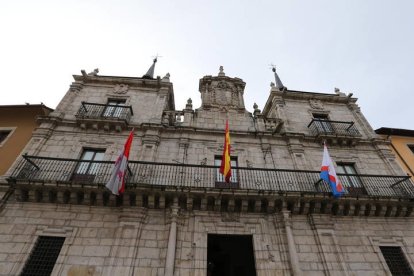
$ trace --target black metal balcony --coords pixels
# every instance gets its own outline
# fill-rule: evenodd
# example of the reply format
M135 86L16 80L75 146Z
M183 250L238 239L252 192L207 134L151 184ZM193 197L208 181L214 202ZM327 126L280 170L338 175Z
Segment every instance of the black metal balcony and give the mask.
M131 106L118 105L108 104L103 104L83 102L76 115L77 120L81 123L101 123L109 125L119 125L120 123L124 125L128 124L132 115L133 115L133 111Z
M141 187L177 188L200 189L212 189L250 191L264 191L279 194L294 192L306 194L331 194L331 189L329 185L319 178L320 171L291 170L237 167L232 169L232 183L223 186L222 176L218 173L219 167L215 166L190 165L134 161L130 161L128 165L127 183L126 188L131 190ZM52 186L67 185L79 187L103 187L110 177L114 163L109 161L89 161L73 159L64 159L30 156L24 155L9 179L11 183L34 184L41 183L42 186ZM344 197L405 198L414 198L414 187L408 176L372 175L357 175L337 174L346 191Z
M308 125L308 127L311 131L312 135L320 137L345 137L349 138L360 137L361 135L355 126L353 122L333 121L314 118Z

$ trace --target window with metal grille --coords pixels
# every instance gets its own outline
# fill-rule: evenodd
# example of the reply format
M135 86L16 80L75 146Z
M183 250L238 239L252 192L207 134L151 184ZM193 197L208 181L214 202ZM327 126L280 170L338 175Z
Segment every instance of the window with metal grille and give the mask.
M47 276L51 274L62 247L66 237L40 236L39 236L26 264L25 265L21 274L21 276L40 276L47 275Z
M414 273L409 264L405 256L400 247L396 246L380 246L380 249L382 253L390 271L392 275L403 275L405 276L414 275Z

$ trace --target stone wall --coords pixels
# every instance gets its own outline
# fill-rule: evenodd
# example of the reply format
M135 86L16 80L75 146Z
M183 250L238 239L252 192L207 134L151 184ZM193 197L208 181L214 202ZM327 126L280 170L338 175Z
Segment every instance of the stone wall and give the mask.
M170 221L169 210L126 207L121 208L25 203L14 203L10 202L0 214L0 275L15 275L20 272L29 256L37 237L42 235L67 237L53 271L53 275L164 275ZM380 245L401 246L409 262L413 265L414 253L414 224L412 218L394 218L354 216L348 217L314 214L312 215L294 215L289 218L295 245L293 254L297 257L300 271L305 275L379 275L385 275L388 270L383 257L379 249ZM269 214L202 211L188 212L181 209L177 222L178 226L174 275L205 275L207 267L207 234L252 235L257 275L291 275L291 258L289 254L286 228L287 222L280 213Z

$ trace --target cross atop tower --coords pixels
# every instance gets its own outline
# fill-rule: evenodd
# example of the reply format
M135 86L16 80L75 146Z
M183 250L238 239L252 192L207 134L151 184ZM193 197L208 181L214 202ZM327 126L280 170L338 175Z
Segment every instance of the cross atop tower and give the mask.
M274 64L270 64L271 67L273 72L274 72L275 81L276 85L276 88L280 90L286 89L286 88L283 84L278 75L276 71L276 66Z

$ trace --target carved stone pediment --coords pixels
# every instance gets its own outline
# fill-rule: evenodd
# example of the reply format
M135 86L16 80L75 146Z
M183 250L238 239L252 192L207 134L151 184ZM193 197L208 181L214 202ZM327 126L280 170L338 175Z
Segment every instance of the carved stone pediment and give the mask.
M201 94L202 102L202 107L206 108L233 109L245 109L243 96L245 84L241 79L228 77L226 76L220 75L216 77L206 76L200 80L199 89Z

